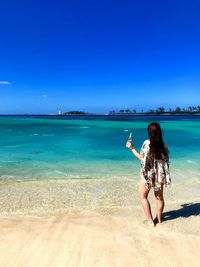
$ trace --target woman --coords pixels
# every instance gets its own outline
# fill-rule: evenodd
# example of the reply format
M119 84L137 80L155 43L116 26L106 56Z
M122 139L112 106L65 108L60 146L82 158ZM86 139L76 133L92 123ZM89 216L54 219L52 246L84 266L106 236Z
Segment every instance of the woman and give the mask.
M135 157L141 161L141 180L139 190L141 202L145 213L147 218L145 222L148 226L155 226L155 223L161 223L161 217L164 209L163 186L171 183L171 180L169 172L169 152L163 141L161 129L159 123L152 123L148 125L148 131L149 139L144 142L141 149L140 154L136 151L131 140L127 141L126 146L131 150ZM148 200L148 195L152 187L154 190L154 194L156 199L157 213L157 217L153 221L150 204Z

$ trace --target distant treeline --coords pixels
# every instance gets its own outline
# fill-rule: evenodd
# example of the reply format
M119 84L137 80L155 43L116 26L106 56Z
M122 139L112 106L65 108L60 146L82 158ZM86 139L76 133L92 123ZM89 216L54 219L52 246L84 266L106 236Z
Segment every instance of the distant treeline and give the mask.
M190 107L186 108L177 107L173 109L174 108L169 108L167 109L163 107L159 107L155 109L151 109L147 111L142 111L144 110L138 111L135 110L137 109L127 109L113 110L109 111L110 116L111 115L124 114L169 114L167 113L172 114L187 114L187 113L191 114L200 113L200 106L188 106ZM71 110L73 111L69 111L59 114L62 115L89 115L93 114L96 115L94 113L90 113L83 111L75 110Z
M159 107L155 109L151 109L147 111L143 111L137 112L136 109L130 110L132 109L127 109L113 110L109 111L109 114L134 114L138 113L153 114L160 114L171 113L169 114L178 113L200 113L200 106L190 106L187 108L183 108L179 107L173 108L175 109L171 108L166 109L163 107Z
M70 111L62 113L61 115L84 115L89 114L87 112L75 110L76 111Z

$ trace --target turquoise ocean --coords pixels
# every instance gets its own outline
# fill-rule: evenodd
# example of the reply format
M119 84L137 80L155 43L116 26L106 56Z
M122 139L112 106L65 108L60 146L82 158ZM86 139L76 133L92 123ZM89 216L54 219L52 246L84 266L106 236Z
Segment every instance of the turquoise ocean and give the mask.
M200 115L141 115L111 116L107 116L87 116L87 117L75 116L0 116L0 169L1 199L9 211L19 210L27 201L12 199L13 195L17 195L16 190L17 186L21 186L25 191L23 184L30 188L39 183L43 185L53 184L58 186L59 180L66 184L73 190L71 186L74 182L78 187L83 181L97 186L92 189L97 193L102 184L108 184L112 180L110 189L112 192L112 186L116 186L120 190L121 182L130 183L130 188L139 182L139 177L140 163L125 146L126 141L131 130L133 142L139 152L144 140L148 139L147 132L147 128L148 124L155 121L160 123L163 130L164 141L168 145L170 152L170 167L173 183L178 187L190 188L195 196L195 188L199 187L200 179ZM6 199L15 202L16 208L7 203ZM6 211L1 206L1 212ZM86 183L83 191L87 189ZM180 199L182 190L180 190Z

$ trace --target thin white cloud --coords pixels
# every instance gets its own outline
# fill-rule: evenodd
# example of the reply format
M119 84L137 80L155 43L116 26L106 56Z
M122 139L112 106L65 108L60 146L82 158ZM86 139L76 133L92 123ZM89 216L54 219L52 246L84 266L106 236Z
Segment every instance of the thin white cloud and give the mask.
M6 81L0 81L0 85L10 85L10 82Z
M43 94L42 97L45 98L47 97L47 94Z

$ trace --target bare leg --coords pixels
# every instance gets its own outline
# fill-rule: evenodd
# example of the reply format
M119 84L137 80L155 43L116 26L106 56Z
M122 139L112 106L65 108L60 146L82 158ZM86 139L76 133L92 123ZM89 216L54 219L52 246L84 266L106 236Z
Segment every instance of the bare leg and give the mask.
M148 200L148 196L150 189L147 189L145 186L143 181L141 181L139 189L140 199L145 213L147 218L148 225L153 226L154 226L154 224L152 216L150 204Z
M165 202L164 204L163 191L163 187L162 185L161 190L157 191L154 192L155 197L156 199L157 213L157 217L158 223L161 223L162 221L161 219L164 208Z

